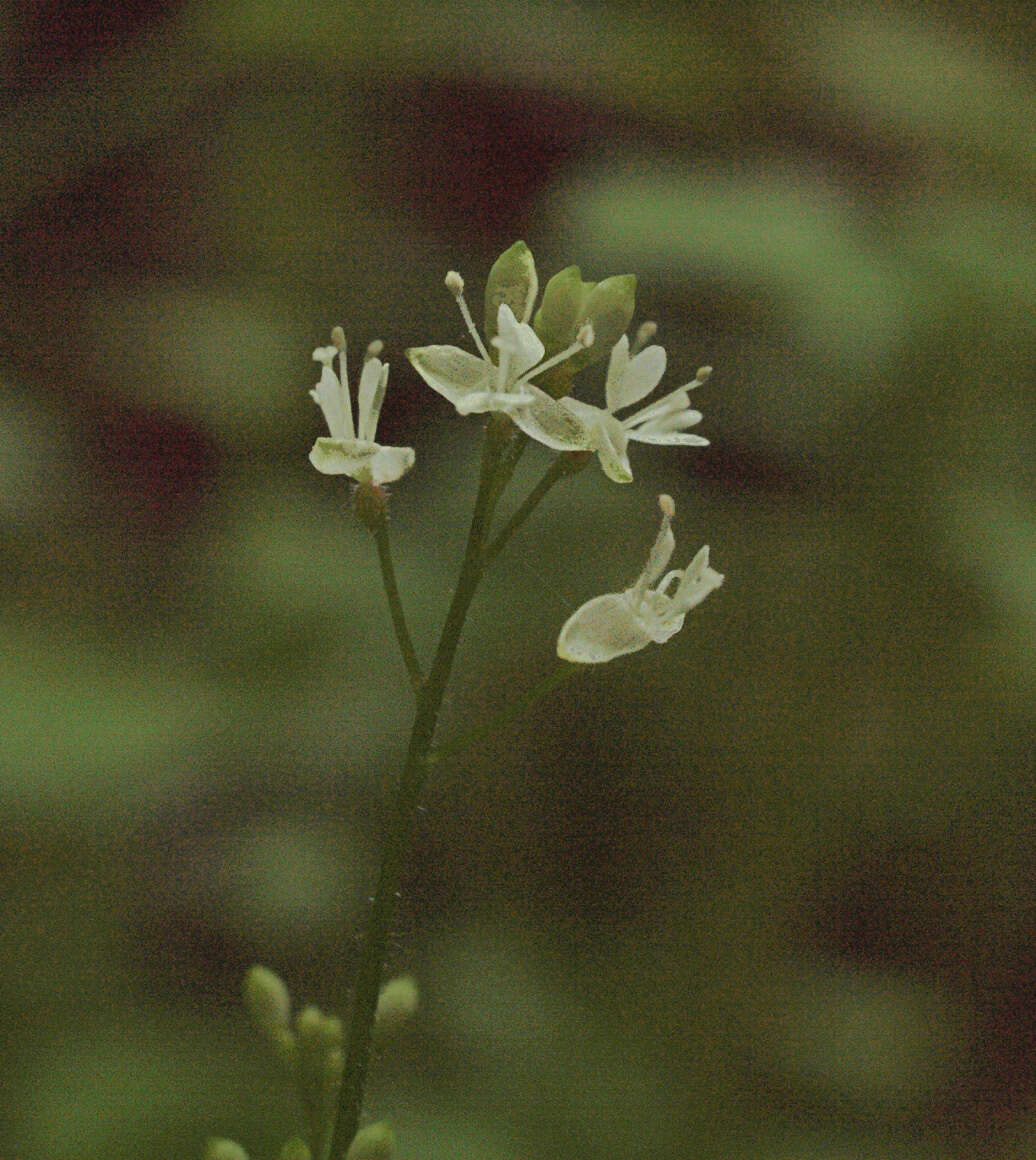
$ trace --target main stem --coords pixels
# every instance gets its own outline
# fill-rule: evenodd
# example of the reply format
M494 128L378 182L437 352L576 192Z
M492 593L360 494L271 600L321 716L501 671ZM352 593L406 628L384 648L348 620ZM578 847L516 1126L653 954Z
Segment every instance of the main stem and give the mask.
M370 1057L375 1012L397 897L408 857L415 813L428 771L427 760L463 626L484 569L483 550L498 493L494 483L506 439L507 425L493 417L490 421L484 445L480 480L460 574L428 675L417 689L415 717L405 762L394 801L380 871L356 977L337 1112L329 1149L330 1160L343 1160L357 1131Z

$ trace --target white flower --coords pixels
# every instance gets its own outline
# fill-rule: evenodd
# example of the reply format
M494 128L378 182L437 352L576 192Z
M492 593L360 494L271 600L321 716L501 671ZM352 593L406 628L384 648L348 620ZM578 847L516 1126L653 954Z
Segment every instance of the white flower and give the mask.
M701 422L702 413L690 407L689 391L703 384L711 373L711 367L700 367L694 380L624 418L617 417L616 413L642 400L656 388L665 370L667 354L660 345L648 346L631 357L628 337L623 335L612 349L606 380L606 408L600 408L567 396L555 401L531 384L526 389L534 396L535 404L513 414L514 422L528 434L560 450L591 450L597 453L603 470L610 479L624 484L633 478L627 452L628 440L655 444L707 446L708 440L685 430ZM578 420L579 429L572 428L571 418Z
M359 482L377 486L397 480L414 465L415 454L412 448L382 446L374 441L380 410L386 392L389 367L376 358L381 349L380 342L369 345L359 382L357 423L354 427L350 394L347 380L345 335L339 326L332 331L332 345L313 351L313 358L323 364L320 380L309 394L320 407L329 428L330 436L317 439L310 453L310 461L317 470L325 474L344 474ZM332 364L336 354L339 358L339 374L335 374Z
M620 593L602 595L584 604L565 622L558 639L557 652L562 659L579 663L599 663L642 649L652 642L663 643L681 629L686 614L722 583L724 577L708 565L708 546L701 548L685 570L671 570L662 577L676 546L670 524L675 513L675 502L667 495L659 495L659 504L662 514L662 524L644 570L633 586Z
M535 280L525 298L524 317L519 321L508 302L501 302L497 308L496 333L489 344L498 352L495 362L474 325L463 294L463 279L452 270L446 277L446 284L456 299L468 330L479 353L475 356L455 346L437 345L409 349L406 353L412 364L427 384L453 404L460 414L500 411L514 417L519 411L538 403L539 397L550 398L530 384L531 378L588 347L593 341L593 328L585 324L574 342L567 349L543 361L544 346L528 321L535 297ZM551 432L528 432L555 449L566 450L582 438L582 426L567 415L553 421Z

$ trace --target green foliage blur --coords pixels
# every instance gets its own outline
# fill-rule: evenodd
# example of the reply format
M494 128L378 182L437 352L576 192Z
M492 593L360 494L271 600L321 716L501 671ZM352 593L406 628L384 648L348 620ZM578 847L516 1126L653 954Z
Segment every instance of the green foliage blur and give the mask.
M491 261L518 237L530 244L543 281L573 262L587 279L636 272L639 321L657 319L674 387L707 362L717 370L698 396L710 449L631 448L635 482L620 489L593 467L562 485L501 558L475 604L444 726L468 726L551 669L557 629L578 603L631 582L655 533L657 492L675 495L679 566L705 541L727 581L671 642L585 674L506 732L436 770L421 820L390 967L419 979L421 1015L377 1060L368 1113L394 1122L401 1160L943 1160L1036 1156L1036 508L1034 504L1034 47L1028 5L550 3L301 3L242 0L101 4L0 5L4 99L0 120L0 807L3 872L0 1154L7 1160L197 1157L207 1135L233 1136L264 1160L296 1129L289 1089L240 1010L240 981L254 961L277 969L299 999L342 1012L389 795L410 717L370 538L350 517L346 485L313 472L305 457L320 428L310 353L341 322L356 353L380 336L393 371L379 437L417 448L417 468L392 490L396 561L419 648L431 648L458 564L482 430L424 387L402 356L407 345L467 341L442 275L460 269L476 302Z

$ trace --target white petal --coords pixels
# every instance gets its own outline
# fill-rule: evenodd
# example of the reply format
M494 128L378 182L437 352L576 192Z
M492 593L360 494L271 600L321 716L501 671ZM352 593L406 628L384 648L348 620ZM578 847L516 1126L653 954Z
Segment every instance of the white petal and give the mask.
M320 380L309 393L321 408L331 436L336 439L353 438L355 433L347 384L335 375L329 363L325 362L321 374Z
M412 468L415 461L415 451L408 447L389 447L375 444L377 450L370 462L370 469L373 483L379 485L396 481Z
M653 345L640 352L631 359L620 377L613 382L610 369L606 389L606 398L608 410L613 412L636 403L649 394L658 384L664 374L666 363L666 354L664 348L658 345Z
M456 347L443 344L407 350L407 357L426 383L456 406L460 400L473 393L491 390L494 368L491 364Z
M543 358L544 346L535 332L527 323L519 323L508 305L504 303L499 306L498 317L498 335L491 341L501 351L501 362L506 355L508 361L506 380L506 386L520 378Z
M597 452L602 469L609 478L618 483L630 483L633 477L627 453L628 436L621 423L607 412L594 408L597 413L597 421L591 430L593 439L592 448Z
M709 553L708 546L704 546L696 555L685 571L678 587L672 598L673 607L682 613L691 609L701 602L708 594L718 588L724 582L724 576L713 569L708 565Z
M685 387L678 389L635 413L624 418L623 423L627 429L647 423L655 421L661 417L687 409L690 405L690 397Z
M639 442L656 445L708 446L710 441L702 436L680 432L657 432L650 429L646 431L639 429L628 432L629 438Z
M358 439L373 441L376 433L377 422L387 387L388 366L383 364L377 357L365 360L358 388L358 412L357 433Z
M311 450L309 458L313 466L322 473L332 475L346 475L360 482L371 480L371 461L380 449L377 444L351 439L318 438Z
M578 663L601 663L646 647L653 640L636 615L626 594L607 594L593 599L581 606L565 623L558 638L557 653L562 659Z
M578 415L567 406L572 400L556 400L532 384L526 384L523 405L509 412L513 421L525 434L550 448L560 451L589 450L592 443L591 431Z
M503 392L486 390L473 392L463 397L455 405L459 414L466 415L476 413L501 412L512 414L528 400L528 394L515 392Z
M696 425L702 421L703 416L701 412L690 409L685 409L671 412L660 416L637 426L637 432L655 434L682 430Z

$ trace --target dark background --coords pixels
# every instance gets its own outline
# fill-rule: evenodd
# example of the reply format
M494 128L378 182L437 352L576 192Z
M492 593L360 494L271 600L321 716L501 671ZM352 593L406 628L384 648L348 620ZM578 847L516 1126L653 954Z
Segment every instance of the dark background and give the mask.
M629 583L655 533L657 492L676 496L679 565L706 540L727 581L672 642L586 674L506 733L436 771L422 816L390 967L417 975L424 1007L412 1030L379 1056L368 1110L396 1123L402 1160L626 1160L630 1157L870 1160L1036 1156L1036 942L1033 751L1036 521L1033 503L1033 43L1028 4L542 4L155 3L0 7L4 99L0 125L0 838L3 872L0 1151L11 1160L197 1156L206 1134L234 1135L261 1159L294 1128L290 1094L238 1007L240 975L255 960L278 969L300 997L340 1011L408 719L405 688L367 535L348 515L343 481L317 476L305 459L319 425L310 352L341 321L354 347L381 336L393 374L380 438L414 445L418 464L392 495L397 561L420 646L427 653L452 587L474 482L480 420L460 418L411 372L406 345L467 341L441 277L457 267L478 296L495 254L523 236L545 277L574 261L589 279L632 270L641 278L636 320L658 319L672 386L712 362L715 376L698 396L711 449L631 448L636 482L621 489L593 469L565 483L501 559L472 615L447 712L447 726L474 721L550 669L557 627L582 600Z

